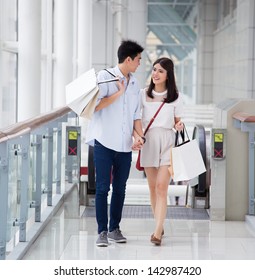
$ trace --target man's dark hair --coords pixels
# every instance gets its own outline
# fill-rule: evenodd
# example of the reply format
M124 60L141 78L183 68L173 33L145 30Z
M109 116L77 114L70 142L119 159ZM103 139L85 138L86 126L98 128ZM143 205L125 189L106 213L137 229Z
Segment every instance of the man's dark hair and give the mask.
M123 63L126 58L129 57L133 60L138 54L143 52L144 48L140 46L137 42L130 40L123 40L121 43L121 44L118 49L117 56L118 54L118 61L119 63Z

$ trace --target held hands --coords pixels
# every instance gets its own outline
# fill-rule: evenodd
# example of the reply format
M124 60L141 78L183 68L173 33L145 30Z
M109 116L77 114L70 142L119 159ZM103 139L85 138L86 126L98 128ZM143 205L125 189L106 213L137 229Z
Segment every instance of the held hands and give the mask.
M134 138L134 142L132 146L132 150L140 150L145 142L143 138L139 136Z

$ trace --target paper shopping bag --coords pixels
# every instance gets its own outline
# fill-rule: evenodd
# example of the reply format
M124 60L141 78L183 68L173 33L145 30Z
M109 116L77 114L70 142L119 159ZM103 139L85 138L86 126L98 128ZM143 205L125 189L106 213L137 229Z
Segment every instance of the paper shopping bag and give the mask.
M88 119L91 119L96 107L98 95L99 95L99 90L97 90L97 93L96 93L85 107L80 116Z
M93 99L98 92L99 89L97 85L95 70L93 69L92 69L82 74L77 78L67 85L66 86L66 100L67 106L71 108L78 116L81 116L84 110L88 104L92 102Z
M94 112L96 105L97 98L99 93L99 89L98 84L113 82L117 82L118 78L110 79L98 82L94 68L93 68L88 71L82 74L77 78L70 83L66 85L66 102L68 107L69 107L79 116L91 119L92 115Z
M170 149L170 166L168 168L169 173L170 173L171 178L173 178L173 173L174 175L173 171L173 167L172 154L172 146Z
M187 181L192 179L198 176L206 171L205 165L202 156L196 139L194 139L186 142L178 146L172 148L172 160L173 176L173 180L174 182L181 181Z

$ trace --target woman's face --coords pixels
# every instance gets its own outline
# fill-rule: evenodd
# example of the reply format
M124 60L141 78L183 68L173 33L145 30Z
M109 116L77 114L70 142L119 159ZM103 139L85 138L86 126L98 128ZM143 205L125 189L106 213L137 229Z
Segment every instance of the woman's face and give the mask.
M154 84L157 85L161 84L165 84L167 79L167 71L158 63L153 66L152 73L152 77L151 75Z

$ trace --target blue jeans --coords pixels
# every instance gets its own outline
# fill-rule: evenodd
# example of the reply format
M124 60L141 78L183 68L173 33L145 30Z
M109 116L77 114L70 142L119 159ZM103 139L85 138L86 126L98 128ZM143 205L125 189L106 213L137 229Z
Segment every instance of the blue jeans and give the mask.
M96 180L96 197L95 201L96 207L96 217L98 225L98 233L101 233L103 231L108 231L108 212L107 199L110 188L111 180L112 182L112 195L110 205L110 211L109 232L119 228L119 224L121 220L123 206L125 197L126 183L129 175L131 164L132 156L132 152L118 152L107 148L97 141L95 141L94 152L94 157Z

